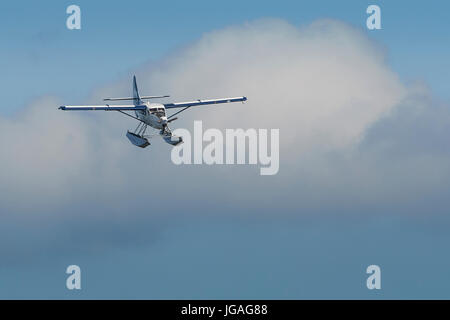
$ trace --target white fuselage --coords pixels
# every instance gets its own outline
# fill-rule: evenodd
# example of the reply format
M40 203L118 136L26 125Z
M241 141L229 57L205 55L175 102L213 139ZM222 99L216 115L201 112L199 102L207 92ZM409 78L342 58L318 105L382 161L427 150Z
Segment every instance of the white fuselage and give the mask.
M144 111L136 111L135 113L137 118L142 121L146 124L156 129L163 129L163 126L167 124L167 119L166 112L165 108L163 104L147 102L143 104L148 108Z

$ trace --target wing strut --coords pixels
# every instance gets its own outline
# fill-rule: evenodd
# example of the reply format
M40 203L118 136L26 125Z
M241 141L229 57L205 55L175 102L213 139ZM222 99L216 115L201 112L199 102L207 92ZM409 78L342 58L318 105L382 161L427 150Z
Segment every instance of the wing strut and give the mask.
M186 110L192 106L188 106L179 111L175 113L168 117L168 120L172 118L176 115Z
M132 118L141 122L145 124L146 124L145 122L140 119L125 112L120 110L115 110L117 111Z

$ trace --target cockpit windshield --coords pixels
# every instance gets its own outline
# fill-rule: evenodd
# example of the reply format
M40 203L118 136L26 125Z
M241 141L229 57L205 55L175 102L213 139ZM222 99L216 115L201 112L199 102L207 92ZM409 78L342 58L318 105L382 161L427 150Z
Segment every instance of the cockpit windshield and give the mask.
M165 116L165 109L163 108L150 108L149 110L151 114L153 114L159 117L161 117Z

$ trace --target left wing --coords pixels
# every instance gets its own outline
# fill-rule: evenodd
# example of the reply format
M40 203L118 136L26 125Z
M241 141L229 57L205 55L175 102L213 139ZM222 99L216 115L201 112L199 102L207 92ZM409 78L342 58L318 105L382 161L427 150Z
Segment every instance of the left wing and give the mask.
M116 105L112 106L106 105L99 105L97 106L60 106L59 108L60 110L71 111L131 111L142 110L146 110L147 107L144 105L137 106L133 105Z
M247 100L247 98L245 97L233 97L235 98L216 99L204 100L200 100L185 102L181 102L164 104L165 109L175 108L179 108L197 106L203 105L218 104L224 103L239 102L243 102Z

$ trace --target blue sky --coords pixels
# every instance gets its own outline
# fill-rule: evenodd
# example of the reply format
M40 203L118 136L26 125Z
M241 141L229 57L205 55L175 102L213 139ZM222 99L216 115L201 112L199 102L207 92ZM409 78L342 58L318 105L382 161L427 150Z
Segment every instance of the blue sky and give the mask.
M20 204L2 197L1 216L3 220L0 272L0 298L307 298L448 298L450 260L446 252L449 241L448 196L449 177L446 135L449 103L448 78L450 49L448 12L450 4L440 1L233 1L188 1L157 2L149 1L78 1L82 14L82 30L70 31L65 27L67 1L41 1L31 4L20 2L0 3L0 36L2 40L0 85L3 89L0 119L12 128L25 117L31 105L44 106L49 95L53 104L101 103L95 99L101 90L112 91L141 69L160 71L166 62L175 69L170 57L186 52L206 34L266 18L276 18L300 29L319 19L329 18L345 22L376 44L375 48L385 54L386 66L399 77L402 85L421 83L430 90L423 96L419 93L399 107L387 121L379 121L367 128L366 137L357 147L358 153L329 151L324 155L299 157L282 148L280 175L264 179L252 169L177 167L167 163L169 149L159 144L145 153L127 147L123 134L128 122L116 134L117 121L80 118L111 135L111 146L80 149L86 157L100 161L111 160L112 177L105 178L97 171L72 170L68 160L60 170L36 164L45 174L22 178L12 173L1 189L5 194L19 185L28 187L15 190L26 199ZM17 139L18 149L34 148L24 143L36 143L36 161L55 143L36 130ZM65 289L65 267L75 263L82 268L82 290L78 292ZM382 291L369 291L365 286L365 268L372 263L382 267ZM141 93L185 96L187 92L148 92L148 83L155 85L155 90L178 89L164 80L143 78ZM378 4L382 11L382 30L365 30L368 4ZM74 195L63 199L36 195L52 188L54 179ZM57 163L67 149L57 147L50 158ZM173 195L154 193L160 185L175 191ZM135 168L159 171L155 180ZM106 186L106 192L93 195L89 187ZM5 154L13 149L1 139L0 144ZM116 175L119 182L112 191L107 185L114 184ZM304 167L292 166L290 162L302 163ZM49 110L45 115L54 118Z
M169 5L163 2L145 1L120 2L96 1L80 1L76 3L82 8L82 30L70 32L65 26L65 8L73 2L40 1L39 4L25 5L20 2L2 2L0 15L3 27L0 32L5 43L1 55L3 61L8 61L3 67L3 75L0 79L2 85L10 88L3 96L5 106L1 111L9 114L34 97L55 92L64 99L85 99L93 87L114 81L146 62L156 60L198 38L205 32L264 17L283 18L296 25L305 25L318 18L328 17L343 20L361 28L365 28L366 15L365 10L371 1L347 1L343 3L330 1L260 1L256 4L252 1L231 1L217 3L206 1L174 1ZM421 1L376 1L382 9L382 30L370 32L370 36L378 40L388 48L388 58L394 69L406 80L425 80L439 96L448 99L448 91L446 85L446 71L449 66L448 20L445 14L449 8L449 4L439 1L428 3ZM47 80L42 81L43 74Z

